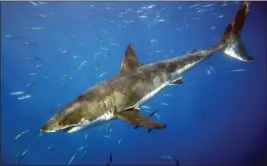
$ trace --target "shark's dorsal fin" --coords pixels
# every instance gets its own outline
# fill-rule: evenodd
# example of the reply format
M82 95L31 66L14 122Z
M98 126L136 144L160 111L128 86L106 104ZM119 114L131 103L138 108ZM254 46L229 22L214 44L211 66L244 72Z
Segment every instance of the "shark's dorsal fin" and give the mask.
M135 51L133 47L133 44L129 44L125 52L125 55L122 63L121 66L120 72L124 72L128 71L133 70L143 65L140 63L139 62L136 55Z

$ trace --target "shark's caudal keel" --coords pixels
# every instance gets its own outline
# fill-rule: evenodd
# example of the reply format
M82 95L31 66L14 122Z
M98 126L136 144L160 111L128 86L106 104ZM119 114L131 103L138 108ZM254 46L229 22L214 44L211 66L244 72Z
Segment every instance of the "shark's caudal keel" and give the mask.
M69 133L77 132L87 127L91 127L117 118L136 126L150 129L162 129L166 127L164 124L161 124L152 120L148 117L144 117L139 111L139 107L165 88L172 85L178 85L183 83L182 78L184 73L211 55L221 50L227 55L241 61L250 62L254 60L252 57L248 56L241 41L241 31L246 19L250 3L244 2L232 22L228 25L224 34L220 42L214 46L206 50L196 51L183 56L179 56L171 59L145 65L140 63L137 58L132 43L127 47L124 58L122 63L120 72L111 78L96 85L81 95L62 110L53 116L41 129L42 132L52 132L63 131Z

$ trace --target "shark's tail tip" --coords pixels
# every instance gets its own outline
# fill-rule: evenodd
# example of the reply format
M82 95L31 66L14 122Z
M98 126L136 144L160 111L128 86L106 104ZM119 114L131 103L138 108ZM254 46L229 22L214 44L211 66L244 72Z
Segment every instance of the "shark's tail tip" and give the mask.
M241 7L238 11L235 17L232 21L227 27L221 40L219 45L223 45L224 51L225 54L231 57L244 62L253 62L255 59L247 54L247 53L241 39L241 31L245 23L251 2L243 2L243 3Z

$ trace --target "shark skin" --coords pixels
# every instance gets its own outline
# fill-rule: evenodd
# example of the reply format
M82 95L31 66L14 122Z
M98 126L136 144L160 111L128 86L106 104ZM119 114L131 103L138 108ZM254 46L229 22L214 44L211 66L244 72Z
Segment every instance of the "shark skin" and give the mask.
M44 132L54 132L61 131L69 133L76 132L88 127L92 127L109 121L117 118L133 125L150 129L162 129L166 127L166 125L156 122L147 117L145 117L140 113L139 108L146 102L151 99L163 89L169 86L182 84L182 76L189 70L218 51L224 51L225 54L238 60L245 62L252 62L254 58L247 55L240 36L242 28L245 22L250 3L244 2L235 17L227 27L220 42L208 49L191 52L183 56L179 56L169 59L149 64L141 64L138 60L132 44L129 44L126 50L124 58L121 66L121 70L114 76L90 88L57 113L42 126L41 131Z

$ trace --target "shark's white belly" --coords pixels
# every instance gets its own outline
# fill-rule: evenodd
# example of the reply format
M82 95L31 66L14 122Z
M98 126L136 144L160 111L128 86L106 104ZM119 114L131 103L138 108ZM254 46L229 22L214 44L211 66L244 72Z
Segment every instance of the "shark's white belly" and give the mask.
M110 120L114 119L114 114L112 112L108 112L104 114L103 114L96 119L90 122L89 121L85 122L82 124L74 126L67 130L66 129L66 133L72 133L77 132L81 130L86 128L95 126L106 122Z
M152 98L162 90L166 87L170 85L170 81L167 81L165 82L155 89L146 95L142 98L140 98L142 99L135 104L136 105L131 106L131 108L139 108L141 106L150 99Z

